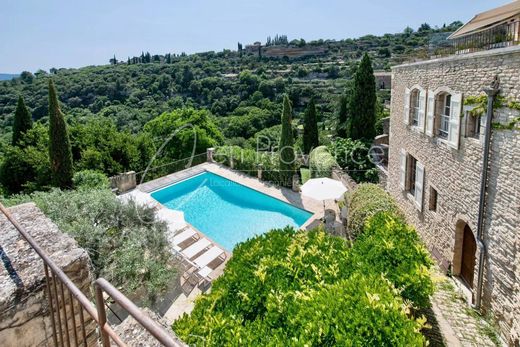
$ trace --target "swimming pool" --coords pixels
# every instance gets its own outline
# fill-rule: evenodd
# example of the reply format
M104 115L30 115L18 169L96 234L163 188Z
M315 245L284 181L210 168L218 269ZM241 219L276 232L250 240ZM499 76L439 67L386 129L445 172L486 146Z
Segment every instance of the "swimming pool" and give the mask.
M309 212L220 176L209 172L205 172L154 192L150 195L156 200L168 208L183 211L187 222L191 224L225 249L231 252L236 244L254 236L275 228L282 228L288 225L298 228L302 225L313 215Z

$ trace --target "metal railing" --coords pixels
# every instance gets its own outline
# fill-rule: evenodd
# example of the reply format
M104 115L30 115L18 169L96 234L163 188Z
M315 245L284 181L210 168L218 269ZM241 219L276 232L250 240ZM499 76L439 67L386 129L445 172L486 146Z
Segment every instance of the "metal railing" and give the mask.
M123 308L162 345L170 347L180 347L185 345L171 336L157 323L146 315L132 302L123 294L104 279L100 278L95 281L96 295L96 302L95 306L38 244L19 222L15 219L5 207L0 202L0 210L42 260L45 274L45 293L48 301L53 343L55 347L86 346L97 345L98 336L97 331L101 338L101 342L104 347L110 346L112 341L119 346L127 345L108 323L106 318L104 292ZM85 311L89 316L85 318Z
M459 38L452 39L450 43L450 47L445 47L439 48L434 51L434 56L442 56L456 54L464 54L487 50L499 48L503 48L513 46L520 45L520 20L515 20L500 24L485 30Z

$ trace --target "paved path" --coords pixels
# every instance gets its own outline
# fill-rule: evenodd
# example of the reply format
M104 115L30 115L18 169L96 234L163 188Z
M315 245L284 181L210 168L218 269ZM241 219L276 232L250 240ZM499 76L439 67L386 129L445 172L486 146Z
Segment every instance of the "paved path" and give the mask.
M473 346L478 347L497 346L501 346L501 342L499 339L495 329L483 318L476 313L467 303L459 288L455 284L454 279L448 277L442 274L437 268L434 275L437 288L432 298L432 310L435 316L437 326L432 328L433 341L431 341L431 346L439 346L444 345L439 342L436 336L435 330L440 330L444 338L446 346Z

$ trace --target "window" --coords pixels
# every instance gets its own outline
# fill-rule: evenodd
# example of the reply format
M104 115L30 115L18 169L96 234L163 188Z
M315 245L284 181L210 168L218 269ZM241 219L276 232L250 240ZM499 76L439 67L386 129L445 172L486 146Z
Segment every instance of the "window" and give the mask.
M416 206L419 211L422 211L422 207L424 178L424 167L416 158L411 155L407 154L405 150L401 148L400 167L400 185L402 190L407 192L413 199Z
M468 110L466 113L466 137L474 138L478 139L480 138L481 126L481 116L476 115L472 115Z
M441 96L441 100L442 110L440 116L439 136L439 137L447 139L448 138L451 110L451 94L444 94Z
M428 107L426 119L426 134L430 136L437 136L450 147L457 149L459 148L460 122L462 107L462 93L452 92L448 87L440 87L430 95L428 95Z
M426 104L426 90L417 85L411 89L405 88L404 109L404 122L406 125L410 125L424 133L425 118Z
M415 196L415 191L416 185L415 187L416 179L416 171L417 161L413 156L409 155L408 156L408 161L407 159L408 164L408 168L407 183L407 190L408 190L410 194Z
M420 103L419 90L415 89L414 89L411 94L410 99L410 115L411 123L414 127L419 125L419 117Z
M437 211L437 205L438 195L437 190L430 186L429 203L429 210L435 212Z

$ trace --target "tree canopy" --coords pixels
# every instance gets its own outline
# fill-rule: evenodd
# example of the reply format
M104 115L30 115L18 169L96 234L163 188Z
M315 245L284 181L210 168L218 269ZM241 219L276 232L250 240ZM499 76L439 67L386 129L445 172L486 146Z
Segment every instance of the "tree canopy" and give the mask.
M371 60L367 53L362 59L360 64L354 76L353 85L350 98L349 105L350 116L348 122L348 136L354 140L361 139L370 140L375 137L376 109L376 102L377 100L375 86L375 78L373 74L373 70Z
M23 135L32 128L32 118L30 113L25 104L24 100L22 96L20 96L17 105L14 117L13 126L12 145L19 145Z
M67 126L60 108L55 87L52 79L49 79L49 146L50 164L53 184L58 187L63 188L70 188L72 185L73 169L72 155L71 148Z

